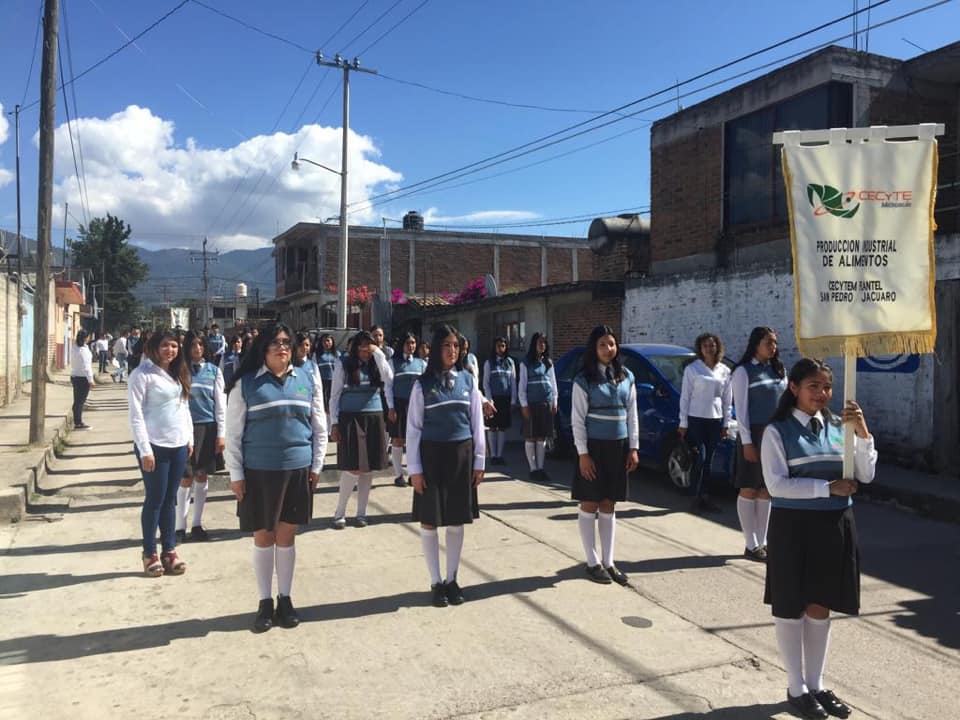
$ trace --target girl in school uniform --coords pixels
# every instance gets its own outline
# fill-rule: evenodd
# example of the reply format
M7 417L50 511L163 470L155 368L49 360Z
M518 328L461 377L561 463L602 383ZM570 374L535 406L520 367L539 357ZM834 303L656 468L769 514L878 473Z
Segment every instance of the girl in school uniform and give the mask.
M369 333L377 347L382 351L388 360L392 358L394 354L394 350L385 341L385 333L382 327L378 325L374 325L370 328Z
M788 702L807 718L847 717L851 710L824 686L823 675L830 630L830 611L858 615L860 595L859 550L851 498L860 482L872 482L877 460L873 439L858 403L848 400L840 419L829 412L833 380L831 368L819 361L805 358L797 362L790 371L788 385L766 430L761 447L762 473L772 500L764 603L772 605L777 643L788 676ZM854 478L842 478L844 444L843 423L854 424Z
M421 543L431 581L431 603L437 607L461 604L464 600L457 576L464 535L464 526L479 517L476 488L483 480L485 457L485 443L483 427L483 400L473 375L463 370L459 362L460 341L456 330L445 324L434 329L433 352L425 371L412 388L407 417L408 468L414 489L413 520L420 522ZM446 580L442 579L440 569L438 527L446 527Z
M596 326L589 336L583 356L583 369L575 376L572 392L572 427L578 459L571 496L580 502L578 526L585 553L587 578L597 583L626 585L629 579L614 564L615 521L615 503L627 498L628 474L638 467L639 429L634 375L621 363L618 339L609 326ZM601 555L597 555L595 544L595 521L599 528Z
M346 524L345 516L347 503L354 487L358 488L356 525L366 527L366 507L372 485L372 471L383 469L386 464L384 415L387 407L392 409L393 396L392 387L393 374L389 363L369 332L360 332L352 339L349 353L336 366L331 389L330 412L332 424L331 439L338 444L338 466L341 472L338 503L332 524L335 529L343 529Z
M176 523L178 539L182 542L186 541L186 522L189 511L191 488L193 497L193 518L189 539L193 541L205 541L210 538L201 523L208 489L208 475L216 472L216 457L225 450L225 422L226 402L224 378L220 370L210 359L208 340L204 335L191 332L186 335L186 347L190 362L191 379L189 407L193 425L193 452L177 493L177 514Z
M313 358L311 351L311 343L310 334L303 332L297 332L295 338L296 345L295 354L296 360L300 366L305 368L308 372L312 373L319 370Z
M231 481L231 488L238 501L240 531L253 533L254 545L253 563L259 594L259 604L253 627L255 632L267 632L274 624L289 628L296 627L301 621L290 599L296 559L295 537L298 525L307 524L312 516L313 492L323 465L327 441L327 432L320 379L316 372L306 372L294 362L294 335L286 325L277 322L260 332L246 354L229 390L227 403L225 460ZM271 589L274 570L277 578L278 597L275 607Z
M191 373L175 332L168 329L161 329L152 334L144 346L143 359L128 380L128 409L135 450L144 483L145 497L141 513L143 549L142 561L145 574L155 577L165 574L178 575L185 573L186 565L177 555L175 530L177 491L189 457L193 450L193 424L189 408ZM158 557L156 553L156 539L159 528L163 553Z
M331 393L333 376L341 355L336 349L336 343L332 334L325 333L320 336L315 361L320 375L324 393L325 409L329 416L329 402Z
M487 444L490 454L489 461L491 465L505 465L503 454L505 444L506 432L511 426L511 409L518 405L516 364L507 353L507 342L505 337L496 337L489 358L484 362L483 377L483 385L485 396L493 402L495 413L487 419Z
M388 413L388 430L391 440L391 455L394 470L396 474L394 484L399 487L407 487L407 480L403 477L402 458L406 435L406 418L410 395L414 383L423 373L426 368L426 362L416 356L417 336L408 331L402 339L398 351L391 360L393 375L392 391L393 395L393 408Z
M417 353L418 357L419 357L425 361L429 359L431 348L430 342L423 340L418 348Z
M518 397L523 418L523 432L525 440L525 450L530 470L530 478L534 480L550 481L544 469L546 439L553 436L558 394L554 367L549 354L549 345L545 335L538 332L533 335L526 355L519 367Z
M738 427L736 475L733 483L738 489L737 510L745 542L744 558L761 562L766 562L767 529L770 510L770 496L764 483L760 458L760 450L764 429L771 419L787 383L785 370L780 359L776 332L768 327L756 327L751 332L746 350L732 373L731 386Z
M470 350L470 343L466 336L460 335L461 340L460 351L461 355L460 359L463 369L471 373L478 382L479 386L480 370L479 363L476 357Z
M691 485L696 493L691 507L694 512L702 511L719 512L719 508L709 501L710 470L715 449L721 439L726 436L731 414L730 370L723 362L724 347L719 337L712 333L703 333L695 339L695 348L698 358L685 367L682 380L679 413L680 419L678 431L682 441L688 442L694 450L694 462L691 472Z
M234 375L240 364L241 358L242 339L237 334L230 337L227 348L220 360L219 366L223 376L225 385L230 383Z

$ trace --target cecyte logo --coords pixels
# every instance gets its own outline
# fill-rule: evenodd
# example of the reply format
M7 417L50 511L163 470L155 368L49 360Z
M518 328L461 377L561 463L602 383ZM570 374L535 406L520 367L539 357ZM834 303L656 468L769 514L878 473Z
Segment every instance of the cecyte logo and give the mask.
M855 216L860 206L859 202L851 207L850 205L858 193L852 191L845 193L829 185L808 184L807 189L808 201L813 208L815 217L823 216L828 214L840 218L851 218Z

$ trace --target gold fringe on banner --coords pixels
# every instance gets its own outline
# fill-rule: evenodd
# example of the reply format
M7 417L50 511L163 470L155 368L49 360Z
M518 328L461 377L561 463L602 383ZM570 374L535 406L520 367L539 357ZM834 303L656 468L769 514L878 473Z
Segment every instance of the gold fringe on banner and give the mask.
M936 273L935 268L935 248L934 235L937 227L934 216L939 162L938 143L934 138L934 150L932 154L932 180L928 216L928 246L929 268L928 294L931 322L930 329L905 332L890 332L866 334L854 336L826 336L811 338L799 338L800 318L800 289L798 273L797 248L792 191L793 179L788 165L786 146L781 146L782 170L786 187L794 285L795 331L799 351L805 357L817 358L838 357L851 354L859 357L888 354L922 354L935 352L937 329L935 294Z

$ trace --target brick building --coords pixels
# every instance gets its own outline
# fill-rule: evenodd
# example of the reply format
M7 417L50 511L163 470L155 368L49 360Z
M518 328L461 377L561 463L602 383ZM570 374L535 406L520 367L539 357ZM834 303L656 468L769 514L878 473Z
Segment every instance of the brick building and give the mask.
M364 285L377 295L372 321L387 325L390 294L394 289L402 290L407 297L430 297L445 293L458 293L471 281L488 274L492 275L503 292L521 291L544 285L595 279L594 257L587 240L567 237L355 226L349 228L348 289ZM298 223L273 239L276 274L276 297L271 303L283 319L296 327L334 327L340 226L314 223Z
M936 242L938 336L936 354L890 360L888 373L858 369L857 398L868 410L885 460L895 457L915 466L956 471L960 464L960 448L955 441L960 429L960 365L957 361L960 338L960 70L960 42L904 61L831 46L656 122L651 129L651 221L649 274L626 281L622 331L626 342L666 342L690 345L699 333L710 330L724 338L728 354L738 360L752 327L765 324L778 330L781 354L788 366L798 359L794 325L793 280L784 186L778 148L771 143L774 130L945 123L945 134L938 138L940 159L935 217L938 227ZM834 405L843 397L842 374L835 376Z

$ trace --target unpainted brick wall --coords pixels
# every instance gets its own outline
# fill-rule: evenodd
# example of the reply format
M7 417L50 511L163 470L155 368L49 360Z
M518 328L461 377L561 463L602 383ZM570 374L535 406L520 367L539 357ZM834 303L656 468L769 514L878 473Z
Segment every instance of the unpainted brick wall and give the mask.
M552 335L550 339L552 357L558 358L571 349L583 345L596 325L607 325L613 328L622 340L621 327L621 319L623 315L623 302L619 297L591 301L588 305L576 303L553 306L551 315Z

